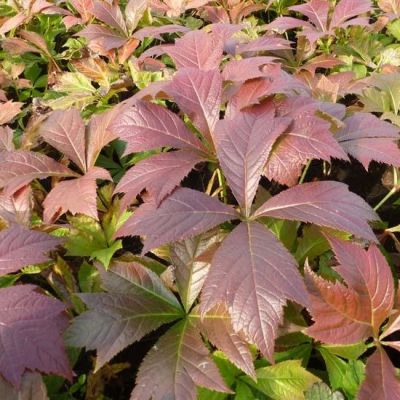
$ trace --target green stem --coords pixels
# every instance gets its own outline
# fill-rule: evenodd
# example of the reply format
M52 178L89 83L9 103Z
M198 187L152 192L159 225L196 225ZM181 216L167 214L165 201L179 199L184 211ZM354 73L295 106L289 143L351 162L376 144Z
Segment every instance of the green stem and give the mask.
M217 173L219 185L222 189L222 195L224 203L227 204L227 187L225 179L221 172L220 168L218 168L217 171Z
M398 189L399 188L395 187L391 189L387 194L374 208L375 212L376 211L384 205L398 190Z
M300 184L304 183L305 178L306 178L307 173L310 167L312 160L309 160L303 170L302 174L300 178L299 183Z
M393 187L386 195L374 208L375 212L376 211L380 208L396 193L397 193L400 188L399 189L398 182L398 177L397 168L395 167L393 167L393 182L394 186Z

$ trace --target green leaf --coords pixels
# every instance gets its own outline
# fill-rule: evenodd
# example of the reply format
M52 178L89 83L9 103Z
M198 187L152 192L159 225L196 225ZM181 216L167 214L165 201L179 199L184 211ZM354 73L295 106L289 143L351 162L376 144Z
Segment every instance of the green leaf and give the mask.
M335 355L339 356L348 360L357 360L367 349L367 347L363 341L358 343L349 345L324 345L320 347L327 349L331 353Z
M292 250L296 240L297 236L298 223L294 221L281 220L277 219L271 219L265 224L285 246L287 249Z
M400 19L397 19L386 26L388 32L398 40L400 41Z
M122 241L120 240L116 240L118 241L113 242L110 246L104 249L102 249L96 250L91 253L91 257L96 259L100 261L104 266L107 269L115 252L122 248Z
M254 394L250 388L246 383L239 381L238 382L236 386L236 396L235 394L234 400L240 400L257 399Z
M98 270L93 266L84 261L81 266L78 273L78 279L80 288L82 292L90 293L101 292L101 282Z
M314 384L311 388L307 390L305 398L307 400L345 400L344 395L337 391L333 392L325 383L321 382L318 383Z
M89 217L81 215L70 217L69 220L71 227L70 234L65 244L67 251L67 255L72 256L78 256L82 257L87 256L99 260L107 268L113 255L118 249L122 248L122 242L118 240L108 244L105 234L100 224L95 220Z
M290 360L275 365L262 368L257 370L257 383L246 377L242 378L245 382L275 400L305 400L304 392L316 382L320 382L320 379L303 368L300 360Z
M325 348L320 347L319 350L326 364L330 383L334 390L339 389L343 390L349 398L353 398L356 394L365 374L365 366L361 361L355 360L345 361L331 353Z

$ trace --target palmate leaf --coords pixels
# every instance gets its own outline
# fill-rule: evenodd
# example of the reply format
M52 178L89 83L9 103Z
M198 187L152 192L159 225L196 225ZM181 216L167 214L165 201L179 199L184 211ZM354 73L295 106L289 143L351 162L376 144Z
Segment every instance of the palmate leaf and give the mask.
M85 131L85 126L78 109L74 108L69 110L52 112L45 122L39 126L38 134L42 136L45 141L64 154L80 168L82 172L86 172Z
M50 223L58 218L63 214L68 211L74 215L78 213L84 214L98 220L97 204L96 203L97 190L96 179L111 180L111 177L108 171L99 167L93 167L84 175L75 179L59 182L50 192L46 197L43 203L44 208L43 219L45 223Z
M145 187L158 206L163 199L175 189L186 175L194 168L197 163L203 161L202 157L193 151L181 150L182 151L169 152L158 154L143 160L139 162L126 173L116 187L115 193L125 193L121 207L123 208L131 203Z
M340 265L336 269L347 283L347 287L339 282L334 283L321 279L309 269L306 270L306 281L311 297L310 312L315 322L307 331L309 335L322 342L334 344L352 344L366 339L371 336L378 337L380 327L391 311L394 303L394 286L391 271L385 259L376 246L372 244L367 252L357 245L334 238L329 239Z
M144 244L143 253L163 244L191 237L213 228L226 221L237 218L237 214L233 208L201 192L185 188L178 188L165 200L161 204L159 208L155 208L155 204L147 203L147 207L141 206L139 209L124 225L117 233L117 237L121 236L142 235L146 236L146 240Z
M131 396L131 400L152 400L175 399L196 400L197 396L196 385L222 392L230 393L230 389L225 385L216 366L209 356L209 352L202 340L199 332L190 320L186 319L177 323L167 333L162 336L149 352L140 366L136 381L136 385Z
M273 108L261 113L251 112L239 112L231 119L219 121L216 128L217 150L218 157L228 183L232 191L239 203L245 216L249 216L253 200L257 191L260 178L273 144L278 137L287 127L291 121L289 118L275 118L275 112Z
M27 284L0 289L0 348L1 352L0 361L0 372L4 378L18 388L21 384L21 378L25 369L36 370L46 373L52 373L60 375L70 380L72 379L72 374L65 351L61 334L68 324L68 319L64 313L66 306L58 300L36 292L37 286Z
M379 218L369 205L360 197L349 191L347 185L337 182L326 181L324 182L315 182L298 185L282 192L268 200L255 213L256 217L268 216L276 218L314 223L315 224L349 232L372 241L376 241L376 237L367 223L368 220L378 220Z
M0 177L0 187L4 188L3 194L10 195L35 179L43 179L50 176L63 177L75 177L77 174L51 158L43 154L20 150L17 151L5 152L0 152L0 168L1 172Z
M104 293L88 293L79 295L88 307L88 311L75 318L72 324L66 332L66 340L69 345L97 350L96 371L127 346L139 340L148 333L167 323L175 320L182 316L183 310L173 294L164 286L161 280L155 273L136 263L114 262L110 267L109 271L105 272L103 268L98 268L101 274L103 287L108 291Z
M368 358L366 366L366 378L361 386L357 396L357 400L369 400L373 399L392 400L400 400L400 382L396 375L396 371L384 349L379 346L372 356Z
M345 126L334 135L336 139L347 153L359 161L360 161L366 170L372 160L396 166L400 166L400 151L396 142L400 139L399 129L387 122L381 120L372 114L366 113L357 113L344 120Z
M196 68L182 68L174 76L171 83L167 88L167 93L171 95L182 111L188 115L193 123L208 140L211 145L213 144L213 135L215 126L219 118L222 90L222 78L219 70L203 71Z
M273 360L274 346L274 340L277 334L278 325L282 322L283 308L288 298L306 306L308 299L304 284L298 271L295 260L279 241L262 225L256 222L242 223L229 234L216 252L201 295L201 312L205 313L221 301L227 303L235 331L243 331L250 341L256 344L269 360Z
M8 102L0 103L0 126L9 122L21 111L21 107L23 106L23 103L19 102L7 101Z
M118 137L127 142L126 153L136 152L150 150L154 148L167 146L179 148L187 148L197 150L204 151L204 148L200 141L188 129L179 117L164 107L144 101L137 101L134 107L126 108L111 125L110 128Z
M0 232L0 276L6 274L15 272L27 265L35 264L45 262L50 259L46 254L60 244L61 240L44 233L27 229L20 225L14 225Z

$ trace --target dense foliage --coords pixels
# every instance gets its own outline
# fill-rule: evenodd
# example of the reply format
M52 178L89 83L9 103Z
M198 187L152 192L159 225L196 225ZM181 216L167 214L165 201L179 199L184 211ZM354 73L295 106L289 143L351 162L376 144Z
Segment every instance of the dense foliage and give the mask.
M0 14L0 398L7 400L125 399L138 400L342 400L400 400L400 298L398 289L400 261L400 201L396 196L400 189L400 0L120 0L2 0Z

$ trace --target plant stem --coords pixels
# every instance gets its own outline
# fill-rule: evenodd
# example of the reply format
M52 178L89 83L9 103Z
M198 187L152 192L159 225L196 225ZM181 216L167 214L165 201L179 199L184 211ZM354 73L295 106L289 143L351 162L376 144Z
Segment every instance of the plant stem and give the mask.
M381 207L396 193L397 193L400 188L399 189L398 182L398 175L397 170L394 166L393 169L393 182L394 186L393 187L386 195L374 208L375 212L376 211Z
M222 189L222 197L225 204L227 204L227 188L225 179L221 172L220 168L218 168L217 171L217 173L219 185Z
M309 160L303 170L302 174L300 178L299 183L300 184L304 183L305 178L306 178L307 173L310 167L312 160Z

